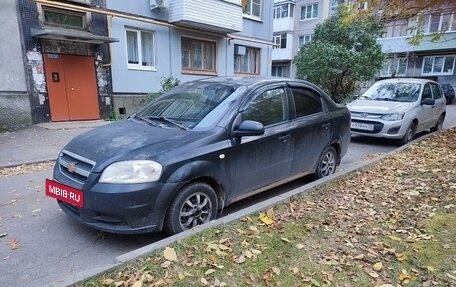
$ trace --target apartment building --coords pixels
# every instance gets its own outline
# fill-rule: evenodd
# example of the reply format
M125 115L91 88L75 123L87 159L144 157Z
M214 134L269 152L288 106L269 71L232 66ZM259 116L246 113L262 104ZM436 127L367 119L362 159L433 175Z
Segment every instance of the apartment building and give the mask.
M339 5L345 2L342 0L298 0L292 1L288 0L274 0L273 28L273 38L275 44L272 55L272 68L271 72L273 76L295 77L296 71L296 67L292 64L293 59L301 47L312 40L313 33L315 26L336 13Z
M13 128L40 122L100 119L108 118L112 113L127 115L136 111L141 104L141 99L149 93L159 91L161 87L160 80L165 77L172 77L184 82L205 77L243 75L270 75L272 47L272 18L273 2L264 0L83 0L54 1L46 0L6 0L0 12L2 25L7 28L0 31L4 39L11 39L11 43L0 43L0 57L2 61L0 81L0 107L3 112L0 116L0 127Z
M451 5L444 7L440 7L439 11L423 12L418 15L408 19L396 19L387 23L386 22L384 34L378 41L387 57L383 67L379 73L379 77L421 77L430 78L435 80L442 84L450 84L456 88L455 64L456 54L456 2ZM413 45L408 42L415 33L417 22L424 35L418 45ZM437 33L441 36L436 37Z
M385 24L385 31L378 41L386 55L386 60L383 67L378 73L378 77L422 77L431 78L443 84L450 84L456 87L456 78L454 70L456 55L456 2L448 6L440 7L439 11L429 12L423 12L409 19L396 19ZM272 74L276 76L295 76L296 70L292 61L301 46L311 41L315 26L336 13L339 5L343 4L345 0L299 0L293 1L275 0L273 25L275 45L272 56ZM424 36L418 45L413 45L408 42L416 31L417 23L423 30ZM436 33L442 36L435 38Z
M113 95L113 110L121 115L131 114L141 105L140 101L145 94L161 89L160 82L163 77L172 77L184 82L206 77L219 76L247 75L266 76L270 75L271 65L272 41L272 16L273 2L264 0L175 0L171 1L141 0L134 1L106 0L107 8L138 16L134 18L113 17L110 21L110 36L119 39L119 43L111 44Z

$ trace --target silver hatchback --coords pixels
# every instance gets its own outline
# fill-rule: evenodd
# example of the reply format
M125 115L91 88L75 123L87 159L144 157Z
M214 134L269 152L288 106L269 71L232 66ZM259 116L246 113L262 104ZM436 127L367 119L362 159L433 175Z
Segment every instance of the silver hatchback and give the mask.
M398 139L401 144L405 144L411 141L417 133L429 130L436 131L441 129L444 121L446 112L445 99L441 87L437 82L425 79L405 78L397 78L378 81L372 86L362 95L352 102L347 105L351 113L351 133L372 137Z

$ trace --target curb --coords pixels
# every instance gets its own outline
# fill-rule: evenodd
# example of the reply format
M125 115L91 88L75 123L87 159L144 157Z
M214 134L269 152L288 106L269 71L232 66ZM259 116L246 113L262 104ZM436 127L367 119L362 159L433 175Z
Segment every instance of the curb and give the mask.
M53 157L52 158L35 160L31 161L27 161L14 163L10 164L0 164L0 169L5 168L12 168L24 165L28 165L37 164L48 162L55 162L57 158Z

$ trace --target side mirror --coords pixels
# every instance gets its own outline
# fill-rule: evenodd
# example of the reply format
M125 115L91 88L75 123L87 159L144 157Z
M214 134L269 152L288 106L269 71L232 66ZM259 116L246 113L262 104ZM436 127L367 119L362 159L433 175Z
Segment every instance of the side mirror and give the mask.
M422 100L421 103L421 104L426 105L435 105L435 99L430 98L426 98Z
M264 130L264 125L259 122L250 120L246 120L241 123L237 129L233 131L233 135L236 137L248 136L252 136L263 135L265 131Z

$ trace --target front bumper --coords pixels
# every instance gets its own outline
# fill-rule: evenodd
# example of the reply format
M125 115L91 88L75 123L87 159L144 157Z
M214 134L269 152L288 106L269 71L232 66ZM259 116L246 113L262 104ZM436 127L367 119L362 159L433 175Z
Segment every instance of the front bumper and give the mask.
M377 119L373 120L367 120L363 118L352 117L351 122L369 125L373 125L373 130L361 129L351 127L351 133L370 137L383 138L395 139L399 139L403 138L410 124L406 119L404 119L397 121L386 121Z
M77 207L61 201L58 201L60 207L65 213L82 224L98 230L112 233L123 234L158 232L162 230L165 214L172 198L180 185L176 183L165 183L155 182L139 184L110 184L98 183L99 176L89 176L88 181L81 187L75 184L56 169L54 173L55 180L72 187L82 189L84 196L84 207ZM94 179L95 184L90 184L90 179Z

